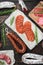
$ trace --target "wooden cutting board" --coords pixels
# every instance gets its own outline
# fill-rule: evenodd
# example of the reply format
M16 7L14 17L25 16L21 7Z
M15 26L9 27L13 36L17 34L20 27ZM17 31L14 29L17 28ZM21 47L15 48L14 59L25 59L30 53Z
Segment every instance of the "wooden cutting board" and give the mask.
M30 13L28 15L31 19L35 21L38 25L39 26L43 29L43 26L39 25L37 21L38 21L39 17L34 15L34 9L37 8L43 8L43 1L40 1L37 6L36 5L32 11L30 11Z

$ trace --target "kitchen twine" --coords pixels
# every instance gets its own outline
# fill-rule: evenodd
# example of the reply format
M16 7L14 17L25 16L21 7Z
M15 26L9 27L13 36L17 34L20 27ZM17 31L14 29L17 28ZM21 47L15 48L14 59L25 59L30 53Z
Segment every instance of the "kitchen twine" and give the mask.
M22 56L22 61L27 64L43 64L43 56L42 55L38 55L38 54L27 53ZM29 59L29 58L32 58L32 59ZM28 58L28 59L27 59Z

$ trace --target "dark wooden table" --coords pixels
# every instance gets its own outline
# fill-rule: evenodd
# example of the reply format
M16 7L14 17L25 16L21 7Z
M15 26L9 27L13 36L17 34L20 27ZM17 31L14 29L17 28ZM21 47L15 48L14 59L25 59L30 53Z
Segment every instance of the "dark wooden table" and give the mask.
M22 62L21 58L23 54L18 54L14 49L12 45L11 45L9 40L7 38L7 43L9 44L5 47L0 49L1 50L5 50L5 49L9 50L13 49L14 51L15 58L16 62L14 65L27 65ZM32 50L30 51L27 47L27 51L24 53L28 53L26 52L30 53L34 53L43 55L43 49L42 44L43 46L43 40ZM29 9L29 12L37 5L40 0L24 0L25 4L26 4L28 9ZM2 15L4 16L0 16L0 21L1 21L5 22L3 21L10 15ZM6 0L8 1L12 1L16 3L17 5L18 1L16 0ZM1 31L1 25L3 24L0 24L0 33ZM7 1L5 0L0 0L1 1ZM1 38L0 36L0 40L1 42ZM11 31L10 28L9 30Z

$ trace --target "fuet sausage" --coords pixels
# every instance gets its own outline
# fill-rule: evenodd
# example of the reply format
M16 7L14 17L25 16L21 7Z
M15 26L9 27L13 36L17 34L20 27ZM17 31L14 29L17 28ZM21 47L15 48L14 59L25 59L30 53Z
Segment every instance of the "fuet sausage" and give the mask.
M18 53L24 53L26 50L26 46L24 42L20 39L19 40L19 36L18 38L15 34L11 33L9 33L8 32L7 37L11 42L13 46ZM20 49L16 44L14 40L16 40L19 44L19 46L20 44L22 48Z
M8 63L6 64L11 64L11 60L10 57L4 54L0 54L0 59L4 60Z

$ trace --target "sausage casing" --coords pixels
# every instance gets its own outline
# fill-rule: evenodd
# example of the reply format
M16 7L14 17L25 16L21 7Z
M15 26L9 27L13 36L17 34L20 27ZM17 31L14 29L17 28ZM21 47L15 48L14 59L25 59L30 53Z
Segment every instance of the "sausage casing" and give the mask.
M11 42L13 46L18 53L24 53L26 50L26 46L24 42L18 37L14 34L13 33L9 33L8 32L7 37ZM14 40L15 40L21 45L22 49L19 48L16 44Z

